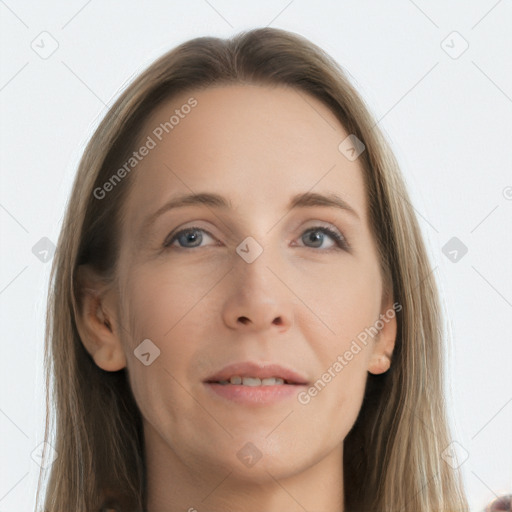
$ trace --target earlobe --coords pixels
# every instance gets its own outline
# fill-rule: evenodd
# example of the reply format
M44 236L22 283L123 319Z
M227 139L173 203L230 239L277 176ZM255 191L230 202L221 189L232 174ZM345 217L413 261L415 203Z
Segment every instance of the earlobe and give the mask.
M118 334L114 313L115 309L113 303L112 294L98 275L89 265L81 265L78 269L77 279L80 298L76 318L77 329L83 345L99 367L106 371L118 371L126 366L126 360Z
M368 368L369 372L376 375L384 373L390 369L391 363L391 359L386 355L373 355Z
M378 330L380 331L375 343L368 367L368 371L373 374L382 374L390 369L392 361L392 356L396 340L397 330L397 325L396 312L394 307L389 304L380 315L380 320L382 327Z
M120 347L109 345L103 345L93 353L91 354L97 366L103 369L103 370L112 372L121 370L126 367L126 359L124 353Z

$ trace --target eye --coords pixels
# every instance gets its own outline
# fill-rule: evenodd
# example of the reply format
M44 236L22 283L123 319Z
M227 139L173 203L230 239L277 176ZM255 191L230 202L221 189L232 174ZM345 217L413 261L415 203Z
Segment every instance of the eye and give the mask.
M173 245L175 241L185 244L178 248L193 248L198 247L203 239L203 235L200 233L205 233L209 237L213 237L203 229L198 227L192 227L180 231L175 234L168 240L164 243L164 247L169 247ZM190 243L193 245L186 245Z
M309 248L319 248L325 240L326 233L334 242L335 247L332 246L322 249L326 251L336 250L337 248L345 250L349 250L348 244L344 236L339 232L324 226L315 226L315 227L307 229L300 239L317 245Z
M320 248L325 240L325 235L328 235L337 247L330 246L322 250L327 251L336 250L337 248L349 251L350 247L344 236L339 231L322 226L315 226L304 231L301 239L305 243L311 243L316 244L312 247L306 246L313 249ZM203 229L198 227L191 227L183 230L179 231L173 235L164 243L164 247L169 248L174 245L177 248L182 249L195 248L200 247L204 237L202 233L213 239L213 236ZM174 242L178 242L178 247Z

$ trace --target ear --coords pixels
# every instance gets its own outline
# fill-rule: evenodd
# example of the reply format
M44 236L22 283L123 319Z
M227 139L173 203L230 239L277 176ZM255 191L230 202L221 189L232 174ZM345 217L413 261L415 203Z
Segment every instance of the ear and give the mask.
M387 371L390 367L394 348L396 340L397 328L396 312L401 310L402 306L396 302L393 305L392 299L385 301L385 305L382 309L379 319L376 323L379 328L379 333L375 338L375 342L368 366L368 371L373 374L381 374Z
M99 367L106 371L118 371L126 366L126 360L119 335L118 322L115 316L115 295L97 273L90 265L80 265L77 270L77 279L80 295L79 308L76 319L77 328L82 342L84 346Z

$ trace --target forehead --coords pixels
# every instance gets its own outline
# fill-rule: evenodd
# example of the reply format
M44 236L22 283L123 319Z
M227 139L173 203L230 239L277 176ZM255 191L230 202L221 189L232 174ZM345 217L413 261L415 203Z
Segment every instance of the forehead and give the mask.
M320 101L302 91L282 86L275 87L255 85L238 84L217 86L185 93L161 104L143 124L136 149L145 146L149 147L132 172L134 182L125 204L125 214L134 230L139 219L152 212L174 195L206 191L228 196L239 210L249 212L249 208L260 208L259 214L281 211L292 195L309 191L322 193L336 192L357 209L362 219L365 215L365 194L360 161L350 161L337 149L341 142L349 135L331 110Z

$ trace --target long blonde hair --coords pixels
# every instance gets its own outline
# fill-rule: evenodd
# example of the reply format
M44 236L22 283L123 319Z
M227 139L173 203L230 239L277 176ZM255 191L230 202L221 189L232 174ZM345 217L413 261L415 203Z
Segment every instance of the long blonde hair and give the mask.
M99 368L85 349L78 334L75 320L81 299L76 276L77 266L89 262L108 278L114 277L119 246L119 211L132 181L128 175L110 192L106 200L98 200L92 191L104 184L130 155L145 118L161 103L184 91L206 88L212 84L249 83L267 85L286 85L313 96L330 108L347 131L361 139L367 149L359 156L364 172L371 228L378 245L382 270L388 289L402 308L397 314L398 331L391 369L383 375L368 375L366 393L358 418L344 442L345 512L368 511L456 512L468 510L458 473L441 458L450 441L443 395L443 339L438 294L418 224L394 156L363 101L338 64L315 45L299 35L269 27L242 32L229 39L201 37L183 43L154 62L121 94L93 135L81 159L58 242L51 273L47 316L45 358L46 380L46 416L45 439L59 455L50 467L43 509L49 512L92 512L112 507L120 511L145 510L146 492L142 420L131 391L125 369L109 373ZM37 496L39 502L43 472L41 471ZM50 437L53 418L55 423L55 438ZM53 403L54 418L49 409Z

